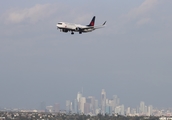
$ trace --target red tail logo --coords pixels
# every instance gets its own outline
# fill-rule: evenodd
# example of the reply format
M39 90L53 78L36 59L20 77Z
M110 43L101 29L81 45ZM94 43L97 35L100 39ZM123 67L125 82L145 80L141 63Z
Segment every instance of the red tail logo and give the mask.
M89 25L87 26L94 26L95 22L95 16L94 16L91 21Z

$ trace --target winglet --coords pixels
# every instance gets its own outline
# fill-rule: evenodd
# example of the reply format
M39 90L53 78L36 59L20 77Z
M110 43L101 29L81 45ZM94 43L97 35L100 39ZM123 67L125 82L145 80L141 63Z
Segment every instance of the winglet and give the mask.
M106 20L103 24L103 27L106 23Z

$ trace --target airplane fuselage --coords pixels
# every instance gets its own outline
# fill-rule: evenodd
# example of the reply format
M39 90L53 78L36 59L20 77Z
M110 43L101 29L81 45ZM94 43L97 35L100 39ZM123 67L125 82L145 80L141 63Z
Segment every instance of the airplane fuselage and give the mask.
M80 34L88 32L92 32L93 30L98 29L104 27L104 26L106 22L106 20L103 24L103 25L95 27L94 25L95 23L95 16L94 16L91 21L89 25L83 25L71 23L63 22L56 23L58 24L56 25L59 30L60 28L60 31L65 32L71 32L71 34L74 34L74 32L79 32Z
M90 32L94 30L93 28L88 28L90 27L78 24L70 23L63 22L59 22L57 25L57 27L63 31L63 32L67 31L66 32L70 31L79 32Z

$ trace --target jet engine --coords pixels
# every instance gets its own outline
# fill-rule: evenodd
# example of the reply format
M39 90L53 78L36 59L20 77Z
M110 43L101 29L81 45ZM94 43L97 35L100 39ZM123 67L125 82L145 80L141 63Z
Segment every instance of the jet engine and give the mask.
M66 29L62 29L63 32L68 32L68 30Z
M81 28L77 27L76 26L76 31L81 31Z

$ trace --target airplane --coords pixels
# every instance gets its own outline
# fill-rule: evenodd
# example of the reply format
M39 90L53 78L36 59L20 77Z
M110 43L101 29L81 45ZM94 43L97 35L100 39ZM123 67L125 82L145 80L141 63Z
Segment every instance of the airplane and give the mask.
M88 32L92 32L92 31L97 29L102 28L105 26L106 22L106 21L100 26L94 26L95 22L95 16L94 16L91 21L89 25L83 25L71 23L61 22L57 23L57 29L60 29L61 32L66 32L64 33L71 32L72 36L74 33L75 32L79 32L79 34L85 33Z

